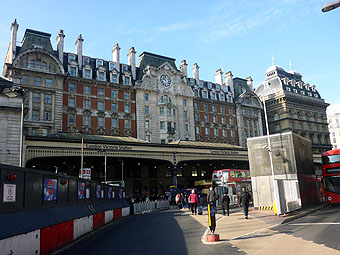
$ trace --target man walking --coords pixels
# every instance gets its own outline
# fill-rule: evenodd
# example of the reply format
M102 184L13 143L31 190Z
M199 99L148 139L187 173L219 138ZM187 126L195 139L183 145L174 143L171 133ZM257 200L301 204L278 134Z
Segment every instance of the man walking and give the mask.
M239 206L243 205L242 206L244 211L245 219L248 219L248 214L249 204L251 196L250 195L244 186L243 188L242 186L242 191L239 201Z
M230 199L228 195L227 196L227 192L225 192L222 198L222 208L224 217L226 215L225 210L227 210L227 216L229 216L229 209Z

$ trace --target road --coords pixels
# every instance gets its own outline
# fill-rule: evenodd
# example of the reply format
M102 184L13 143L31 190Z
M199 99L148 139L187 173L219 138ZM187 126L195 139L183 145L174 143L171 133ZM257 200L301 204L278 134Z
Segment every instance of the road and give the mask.
M322 209L314 213L286 224L284 224L272 229L274 230L307 240L319 244L338 250L340 254L340 205L335 206L329 206Z
M205 245L201 242L201 238L206 229L193 218L176 209L165 211L127 217L99 230L73 245L58 254L80 254L84 255L89 254L111 254L145 254L149 255L156 254L187 254L191 255L208 254L245 254L230 244L226 243L217 245Z
M215 245L206 245L201 242L201 238L207 227L198 222L195 218L176 209L142 215L130 216L96 231L59 253L60 254L150 254L228 254L232 255L245 254L270 254L275 250L275 255L282 254L340 254L340 206L328 206L314 213L288 223L265 229L261 229L238 238L227 240ZM233 209L234 220L239 227L248 229L247 222L237 216L239 209ZM226 218L229 223L233 218ZM270 217L266 217L267 222ZM250 232L245 229L245 233Z

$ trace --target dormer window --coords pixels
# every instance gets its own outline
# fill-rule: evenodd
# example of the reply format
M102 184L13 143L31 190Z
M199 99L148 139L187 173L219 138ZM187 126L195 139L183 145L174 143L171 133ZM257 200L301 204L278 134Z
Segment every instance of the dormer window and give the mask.
M126 65L122 65L122 72L128 71L128 66Z
M212 89L212 83L210 82L208 82L208 89Z
M112 74L111 78L112 76L112 83L118 83L118 76L116 74Z
M308 96L312 96L312 93L310 92L308 92Z
M113 62L109 62L109 71L111 71L116 68L116 63Z
M90 58L88 57L83 57L83 66L88 65L86 64L90 64Z
M202 88L204 87L204 81L199 81L199 87Z
M103 66L103 60L97 59L96 62L96 68L100 67L98 66Z
M195 79L190 79L190 83L191 85L195 85Z
M70 67L70 75L72 76L76 76L76 67Z
M204 98L208 98L208 94L207 91L203 91L203 93L202 97Z
M212 100L216 100L216 93L214 92L211 93L211 98Z
M305 92L304 91L300 91L301 94L304 95L305 95Z
M194 91L194 95L197 96L199 96L198 89L195 89Z
M220 93L222 94L219 94L219 99L220 101L224 101L224 94Z
M70 61L75 61L76 60L76 56L73 54L68 54L68 63L72 62Z
M99 74L98 78L100 81L104 81L105 80L104 77L105 73L100 71L99 70Z
M216 91L220 91L220 85L216 84Z
M128 76L124 76L124 85L129 85L130 82L128 81L130 80Z
M84 78L89 79L91 79L91 70L89 69L85 69L84 76Z

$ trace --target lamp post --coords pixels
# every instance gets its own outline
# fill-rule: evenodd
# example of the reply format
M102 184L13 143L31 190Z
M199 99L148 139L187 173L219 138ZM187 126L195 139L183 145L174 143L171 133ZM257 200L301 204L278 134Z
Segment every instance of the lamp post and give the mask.
M327 12L337 8L340 7L340 1L335 1L324 5L322 8L322 12Z
M124 187L124 181L123 177L124 167L124 161L125 160L121 159L121 168L122 174L121 187Z
M263 94L262 96L264 108L265 121L267 133L267 138L269 158L270 160L271 172L273 181L274 197L274 201L276 202L277 214L278 215L281 213L279 197L276 180L275 179L273 161L272 156L272 152L270 138L269 128L267 115L266 106L265 100Z

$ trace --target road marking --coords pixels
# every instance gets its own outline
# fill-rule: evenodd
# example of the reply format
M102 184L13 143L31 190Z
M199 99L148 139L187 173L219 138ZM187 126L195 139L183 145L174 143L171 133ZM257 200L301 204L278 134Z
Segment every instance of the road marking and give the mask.
M340 225L340 223L293 223L291 224L287 224L290 225L298 226L313 225Z

